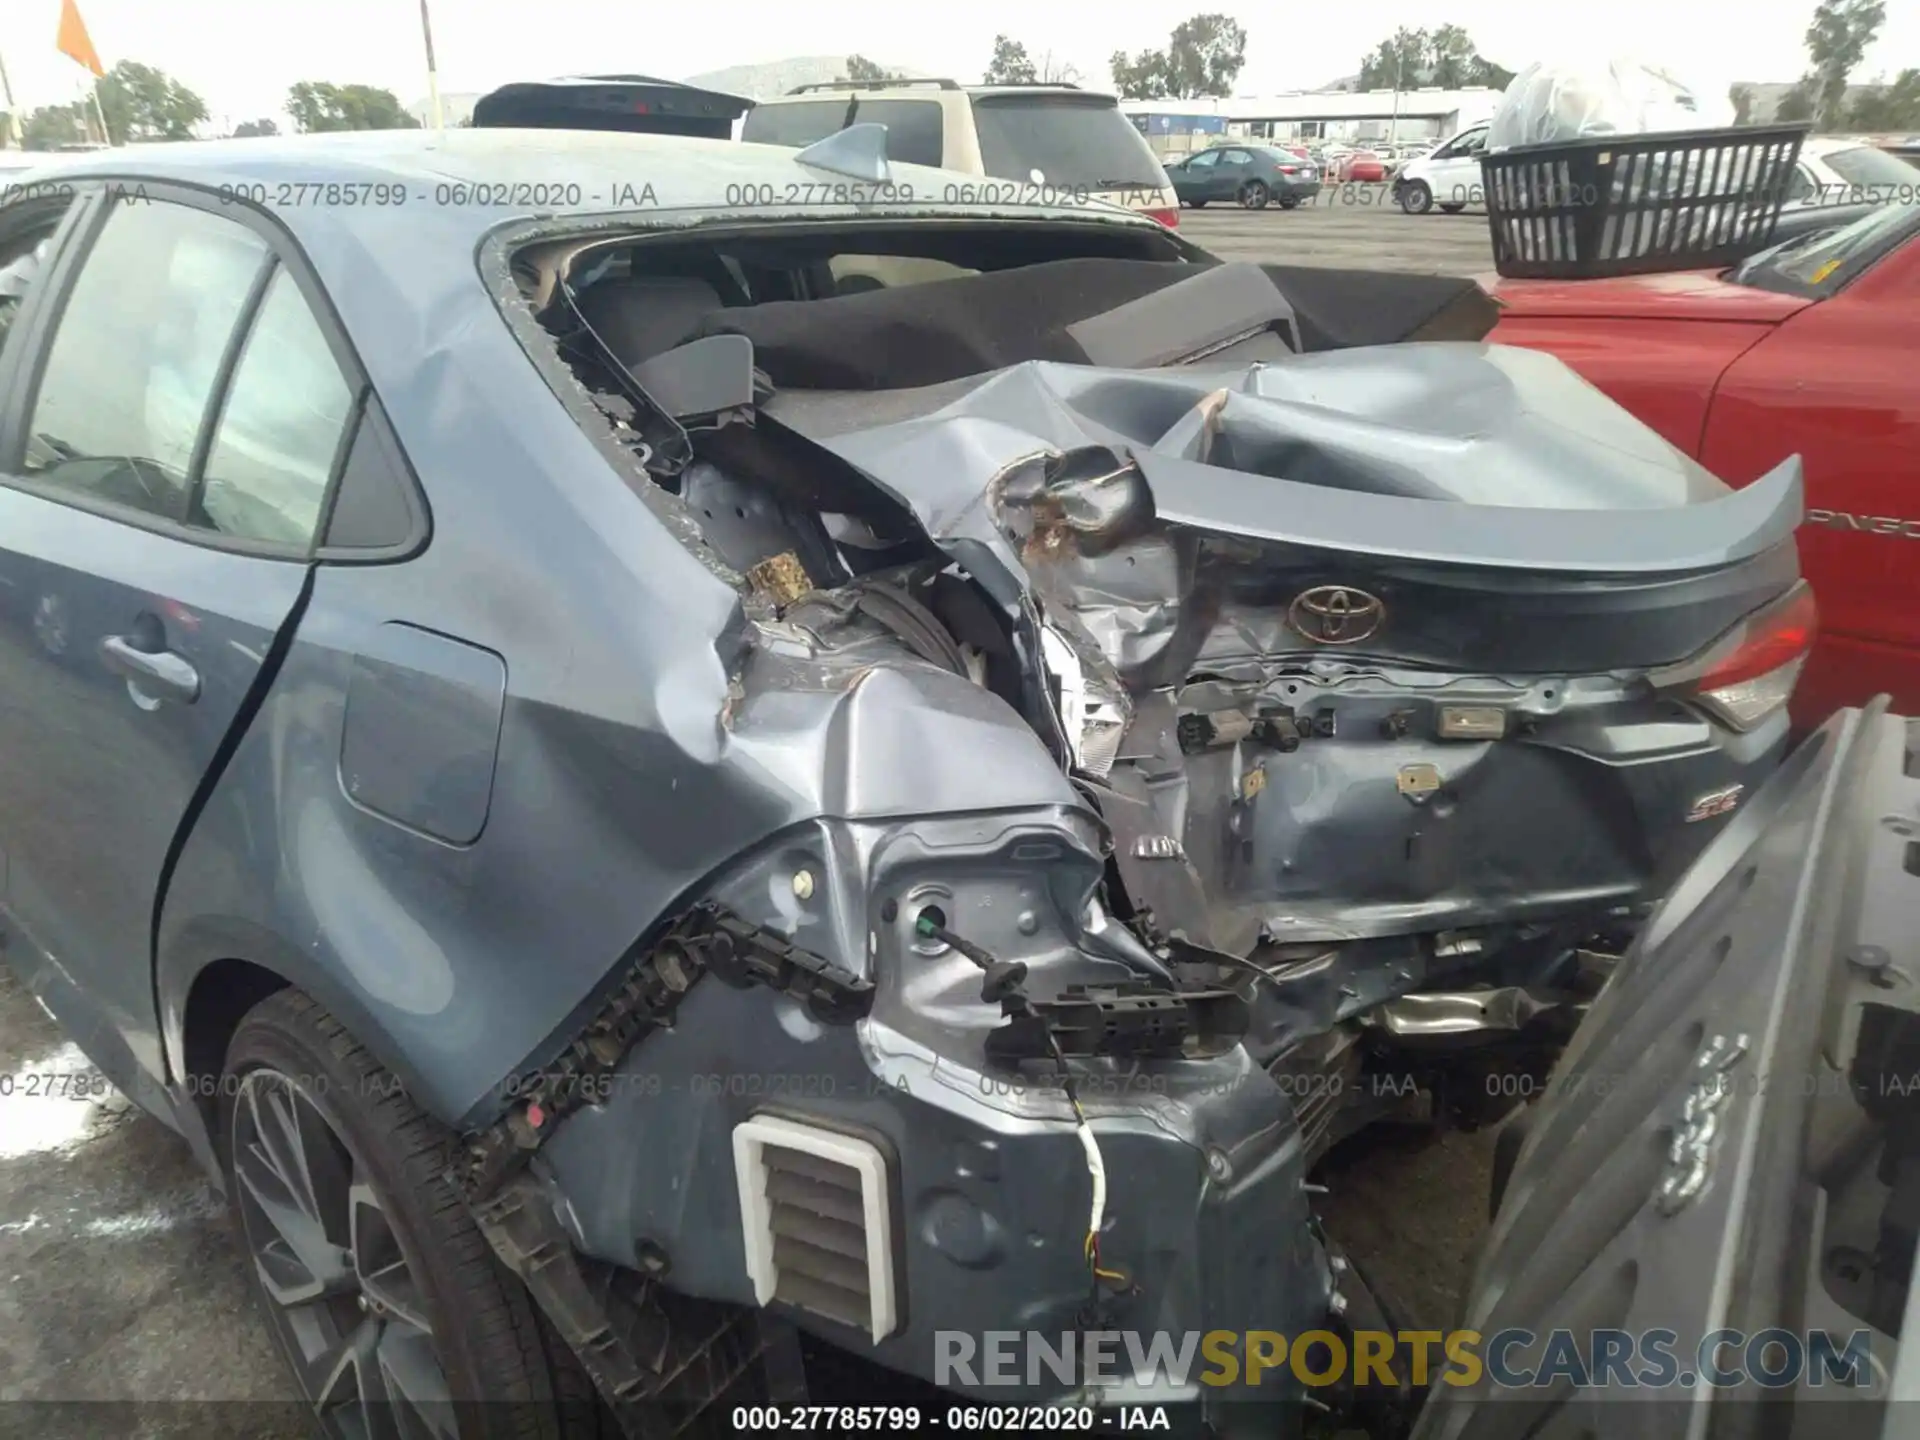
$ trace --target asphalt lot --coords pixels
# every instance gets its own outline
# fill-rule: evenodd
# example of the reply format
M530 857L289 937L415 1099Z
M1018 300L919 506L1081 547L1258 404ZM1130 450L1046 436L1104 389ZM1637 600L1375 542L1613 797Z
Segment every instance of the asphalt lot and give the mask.
M304 1435L290 1378L255 1308L230 1222L180 1141L118 1096L97 1096L90 1068L0 963L0 1439L110 1436L275 1437ZM1324 1167L1321 1205L1333 1234L1427 1327L1452 1320L1484 1226L1490 1143L1486 1135L1427 1142L1389 1131L1367 1137ZM1183 213L1182 231L1223 258L1470 275L1491 269L1484 216L1407 216L1387 206L1382 186L1372 201L1341 195L1292 211L1216 207ZM145 1401L141 1409L72 1403Z
M1485 211L1409 216L1391 203L1386 186L1340 186L1291 211L1272 206L1258 212L1219 202L1181 212L1181 234L1224 259L1466 276L1489 274L1493 267Z

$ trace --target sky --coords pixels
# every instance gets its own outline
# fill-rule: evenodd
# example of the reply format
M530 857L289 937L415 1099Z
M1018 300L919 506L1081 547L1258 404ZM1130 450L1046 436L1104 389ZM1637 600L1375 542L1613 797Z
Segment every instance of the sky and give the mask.
M1516 71L1529 62L1626 52L1667 68L1699 90L1723 93L1732 81L1792 81L1805 69L1803 34L1814 0L1760 7L1749 0L1619 0L1594 8L1527 0L1373 0L1364 20L1299 18L1281 7L1222 0L975 0L956 5L849 0L808 6L788 0L734 0L728 5L645 5L632 0L564 0L554 6L497 0L429 0L442 92L480 92L502 83L571 73L637 71L675 79L723 67L845 51L926 73L978 78L998 32L1077 67L1088 84L1105 84L1108 55L1164 45L1171 29L1198 9L1223 9L1247 30L1246 63L1236 90L1244 95L1313 88L1356 71L1364 53L1399 26L1462 25L1486 56ZM81 13L105 66L130 58L160 68L201 94L216 124L281 114L287 88L303 79L389 88L407 106L427 96L419 0L79 0ZM54 49L60 0L11 0L0 14L0 49L16 102L22 109L78 98L86 73ZM1920 64L1920 2L1889 0L1883 34L1856 79ZM1614 42L1597 45L1580 16L1592 16Z

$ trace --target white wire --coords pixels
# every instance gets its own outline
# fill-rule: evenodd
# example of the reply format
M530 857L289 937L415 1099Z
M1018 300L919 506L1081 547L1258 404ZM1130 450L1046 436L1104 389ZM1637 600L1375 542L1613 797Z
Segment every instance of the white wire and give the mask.
M1086 1157L1093 1192L1088 1234L1097 1241L1103 1223L1107 1183L1103 1158L1096 1138L1088 1123L1083 1118L1076 1124Z

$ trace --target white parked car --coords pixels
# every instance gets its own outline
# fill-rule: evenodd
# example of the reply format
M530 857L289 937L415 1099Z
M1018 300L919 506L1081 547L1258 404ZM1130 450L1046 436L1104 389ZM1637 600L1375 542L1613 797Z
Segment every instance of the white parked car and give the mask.
M1450 214L1483 202L1480 157L1486 148L1489 125L1483 121L1458 132L1422 156L1405 161L1393 178L1393 197L1408 214L1425 214L1436 207Z
M1920 185L1920 172L1910 163L1866 141L1844 137L1810 137L1805 141L1786 196L1788 210L1914 198ZM1393 198L1410 214L1424 214L1435 208L1451 213L1484 203L1480 159L1486 149L1489 126L1483 122L1463 130L1424 156L1405 162L1394 179Z
M1789 184L1787 207L1793 209L1894 201L1911 202L1920 192L1920 168L1873 144L1852 137L1809 137L1803 144L1798 165Z

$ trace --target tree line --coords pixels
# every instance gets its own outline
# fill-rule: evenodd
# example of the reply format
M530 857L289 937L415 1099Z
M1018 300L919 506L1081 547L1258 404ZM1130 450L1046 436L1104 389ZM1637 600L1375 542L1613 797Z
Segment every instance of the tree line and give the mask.
M189 139L211 118L203 97L158 69L135 61L121 61L95 82L91 97L67 104L38 107L22 115L22 143L27 150L47 151L97 140L97 125L103 120L110 144ZM419 123L390 91L372 86L301 82L290 88L283 112L293 132L419 128ZM281 134L281 121L269 116L241 122L231 133L237 137ZM0 124L9 119L0 111Z
M1223 13L1201 13L1190 17L1172 31L1165 46L1131 54L1118 50L1109 59L1113 89L1124 99L1176 99L1229 96L1244 66L1247 36L1243 27ZM1351 88L1362 90L1435 86L1448 89L1482 85L1503 89L1514 73L1482 57L1463 28L1447 24L1432 31L1402 28L1363 57ZM1036 58L1025 44L1007 34L996 35L981 82L988 85L1077 84L1083 79L1078 69L1046 52ZM845 79L873 84L906 78L858 54L845 58Z
M1135 53L1115 52L1108 61L1114 88L1123 99L1178 99L1229 96L1245 63L1246 30L1224 13L1200 13L1174 28L1165 46ZM1432 30L1401 28L1364 55L1349 88L1360 90L1410 89L1425 86L1454 89L1478 86L1504 88L1515 73L1483 57L1465 30L1452 24ZM1042 83L1078 80L1072 66L1056 63L1050 55L1037 64L1025 46L1007 35L998 35L983 80L990 84Z
M1851 79L1879 36L1885 17L1885 0L1820 0L1802 38L1809 58L1809 68L1782 98L1772 118L1784 122L1810 122L1816 130L1870 132L1920 130L1920 68L1903 68L1892 80L1856 87ZM1739 123L1749 120L1754 98L1750 87L1735 84L1729 94Z
M1851 80L1885 24L1885 0L1819 0L1804 36L1810 66L1776 108L1775 119L1810 122L1819 130L1887 131L1920 130L1920 69L1904 68L1891 80L1860 87ZM89 99L33 109L22 117L23 143L28 150L50 150L95 139L95 101L110 144L191 139L210 116L202 96L155 67L123 60L97 81ZM1125 99L1228 97L1245 63L1246 32L1228 15L1202 12L1176 26L1164 47L1110 57L1114 89ZM1350 89L1506 87L1515 73L1483 57L1464 28L1448 24L1429 30L1402 27L1363 56ZM420 127L391 91L373 86L306 81L290 86L283 114L295 133ZM1079 83L1079 71L1048 53L1036 59L1024 44L1005 34L997 35L982 80L989 84ZM906 77L856 53L845 58L846 79L874 85ZM244 121L231 131L235 137L279 135L282 121L268 116ZM1749 86L1735 85L1729 95L1739 124L1750 120L1753 98Z
M1851 79L1878 38L1885 19L1885 0L1819 0L1804 36L1810 66L1777 106L1775 119L1811 122L1816 130L1866 132L1920 131L1920 68L1903 68L1890 78L1859 86ZM1243 28L1226 15L1205 12L1178 25L1164 47L1133 54L1115 52L1110 60L1114 88L1124 99L1175 99L1230 96L1243 66L1246 37ZM1506 88L1516 73L1482 55L1463 27L1449 24L1430 29L1401 28L1366 53L1347 88L1360 91L1420 88ZM1006 34L996 36L982 82L992 84L1078 82L1079 72L1049 55L1037 63L1025 45ZM872 81L897 77L856 55L848 59L848 78ZM1751 121L1753 96L1750 86L1735 84L1730 93L1738 124Z

